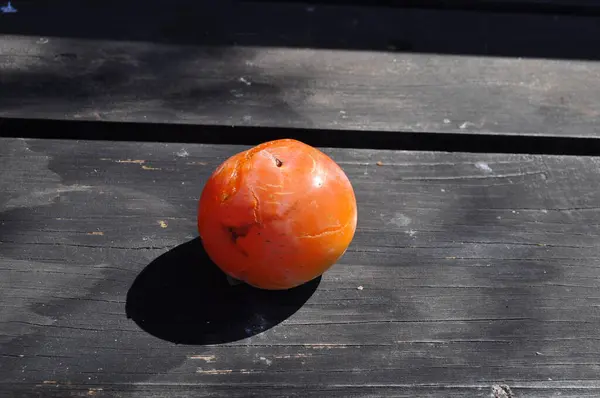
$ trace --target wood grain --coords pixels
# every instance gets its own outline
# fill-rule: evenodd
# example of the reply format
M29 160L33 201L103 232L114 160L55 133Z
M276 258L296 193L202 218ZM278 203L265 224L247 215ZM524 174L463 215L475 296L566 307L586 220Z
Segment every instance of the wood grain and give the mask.
M360 131L464 133L545 136L598 137L600 64L569 61L442 56L385 53L242 47L216 50L207 48L135 43L54 39L40 47L36 45L37 38L5 37L2 42L7 62L1 65L3 95L0 99L0 116L76 120L178 123L204 125L307 128L341 131Z
M324 149L344 168L353 183L359 204L359 226L354 242L342 260L321 278L301 290L274 296L243 287L231 287L202 254L195 227L196 204L205 179L220 162L245 146L1 139L0 154L0 395L97 396L115 397L202 396L489 397L493 390L508 384L515 397L591 397L600 394L597 368L599 351L600 200L597 157L507 155Z

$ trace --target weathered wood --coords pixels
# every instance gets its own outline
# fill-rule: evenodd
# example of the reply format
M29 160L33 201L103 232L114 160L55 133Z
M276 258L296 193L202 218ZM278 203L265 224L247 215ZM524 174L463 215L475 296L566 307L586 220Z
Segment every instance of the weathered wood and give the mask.
M469 132L554 136L597 137L600 114L600 65L586 60L597 60L600 53L600 18L586 17L523 15L410 9L321 6L314 10L298 4L227 3L207 10L204 1L193 7L189 1L172 2L166 10L162 1L149 2L142 10L132 3L109 6L70 1L33 8L18 19L13 15L3 19L0 30L4 35L0 41L0 116L61 119L185 123L205 125L294 127L351 131L361 130L458 133ZM565 58L554 62L538 58ZM65 21L64 15L78 15Z
M140 43L90 42L54 39L55 46L34 46L36 38L4 38L3 45L12 47L8 62L2 65L2 96L0 100L0 117L57 118L75 120L127 121L308 128L347 130L509 134L516 135L598 137L600 78L600 64L567 61L517 60L493 58L435 56L362 52L245 48L228 49L216 56L207 48L167 46Z
M499 12L522 12L541 13L545 12L564 13L579 13L584 14L597 12L600 5L599 0L374 0L370 1L366 0L309 0L300 2L314 5L358 5L367 6L428 8L445 9L458 9L485 10ZM243 2L273 2L273 0L240 0ZM279 1L279 2L298 3L301 1L287 0Z
M228 284L224 276L204 260L195 225L197 199L207 176L222 160L244 147L202 145L1 139L0 152L0 395L147 397L172 396L304 396L489 397L492 389L507 384L517 397L591 397L600 394L598 371L600 287L600 217L599 160L591 157L504 155L357 150L325 150L344 168L353 182L359 204L359 229L349 252L321 279L290 293L270 294Z

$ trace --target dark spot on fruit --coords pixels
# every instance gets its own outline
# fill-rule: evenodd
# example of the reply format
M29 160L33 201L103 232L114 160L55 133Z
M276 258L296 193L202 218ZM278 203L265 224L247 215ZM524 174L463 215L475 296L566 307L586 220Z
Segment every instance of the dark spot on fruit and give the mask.
M275 162L277 167L282 167L283 163L281 160L275 157Z
M226 227L226 229L233 243L236 244L238 238L247 236L248 233L252 225L253 224L245 224L247 225L235 226L230 226Z
M286 209L285 209L281 215L283 217L287 216L297 208L300 202L301 201L297 201L293 203ZM286 234L281 234L284 235Z

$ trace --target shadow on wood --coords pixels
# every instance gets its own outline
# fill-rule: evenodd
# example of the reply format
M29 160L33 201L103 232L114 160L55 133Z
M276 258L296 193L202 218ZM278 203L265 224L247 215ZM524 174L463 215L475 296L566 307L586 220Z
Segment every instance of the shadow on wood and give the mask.
M340 131L314 128L292 128L190 124L111 122L13 118L0 118L0 137L73 140L124 141L199 144L237 145L254 146L266 141L287 138L297 139L313 146L325 147L348 148L454 152L528 154L596 156L600 153L600 139L591 137L530 136L524 135L499 135L480 133L452 133L362 130L357 129Z
M257 289L244 284L232 286L227 280L226 276L209 258L202 246L200 239L196 238L173 249L154 260L139 274L127 294L126 309L127 317L132 319L145 331L159 338L179 344L201 345L225 343L240 340L260 333L280 323L295 313L313 294L320 282L321 277L299 287L285 291L269 291Z
M594 5L576 5L572 2L554 7L527 6L540 11L556 13L565 12L566 15L511 14L505 11L515 11L515 2L507 3L500 9L488 1L414 1L412 5L453 8L460 2L465 10L427 9L395 7L387 8L371 7L371 2L359 1L363 6L352 5L355 1L345 1L337 6L320 4L313 6L292 2L245 2L226 0L217 2L205 0L177 0L167 3L157 0L138 2L56 0L58 1L22 1L15 5L20 12L5 16L0 27L0 34L34 36L41 41L31 51L39 51L40 46L52 47L56 38L69 38L198 45L207 46L244 46L341 49L428 53L435 54L468 54L472 55L575 59L598 59L598 43L600 35L600 26L596 17L599 8ZM482 7L504 12L474 12L473 9ZM12 46L5 46L2 51L4 57L14 51ZM411 2L402 0L403 6ZM574 12L584 16L572 16ZM277 15L273 19L266 15Z

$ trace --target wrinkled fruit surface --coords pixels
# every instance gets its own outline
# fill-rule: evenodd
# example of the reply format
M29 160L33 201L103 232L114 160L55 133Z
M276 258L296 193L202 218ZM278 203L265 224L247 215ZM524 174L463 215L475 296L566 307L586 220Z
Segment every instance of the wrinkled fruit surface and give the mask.
M344 172L333 160L318 149L292 139L284 139L267 142L235 155L228 159L216 169L207 182L200 197L198 213L198 228L205 250L212 260L227 274L257 288L268 289L287 289L298 286L319 276L332 266L344 253L353 239L357 222L357 205L352 185Z

